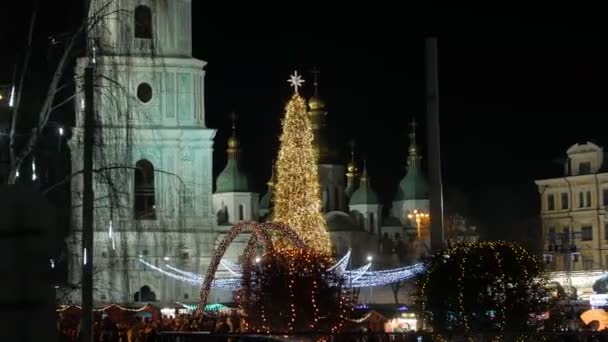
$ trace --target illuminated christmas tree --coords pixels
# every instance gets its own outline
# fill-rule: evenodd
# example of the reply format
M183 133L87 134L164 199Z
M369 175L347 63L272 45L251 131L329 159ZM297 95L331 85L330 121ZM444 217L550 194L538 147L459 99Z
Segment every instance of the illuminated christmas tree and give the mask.
M331 244L329 235L326 229L326 223L321 211L321 201L316 157L313 145L313 134L311 124L308 118L305 100L298 93L298 88L304 82L296 72L291 77L289 81L295 89L295 93L287 104L282 125L283 130L280 139L280 147L276 164L277 172L277 182L275 186L274 209L274 221L286 224L293 228L308 247L320 253L331 254ZM287 247L288 241L278 238L276 242L277 247Z

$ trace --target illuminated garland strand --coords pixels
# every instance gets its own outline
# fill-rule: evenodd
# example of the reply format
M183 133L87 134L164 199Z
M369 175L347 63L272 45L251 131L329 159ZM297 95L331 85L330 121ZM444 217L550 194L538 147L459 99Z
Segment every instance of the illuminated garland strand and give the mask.
M352 270L346 271L342 277L346 281L345 286L354 288L383 286L392 283L403 281L411 278L425 271L425 267L422 263L406 267L388 270L375 271L369 272L371 264L367 264L359 268ZM166 271L156 267L149 267L173 278L193 284L202 284L202 277L194 273L185 271L167 264L166 267L172 271L182 275L177 275L171 272ZM236 272L237 276L233 277L219 278L214 281L213 287L234 288L241 280L242 274Z
M179 275L165 270L150 263L149 263L142 259L138 259L138 261L150 268L174 279L189 283L193 285L201 286L203 282L201 278L198 279L186 276ZM240 279L236 278L224 278L222 279L214 279L212 286L216 288L237 289L240 284Z
M332 271L337 268L338 268L339 272L343 273L345 272L349 262L351 254L351 250L349 250L335 265L328 269L328 271Z
M507 299L501 297L506 296L506 286L505 275L503 271L502 264L502 258L500 252L496 250L494 245L490 245L490 247L494 253L497 266L497 270L499 274L501 286L501 290L499 301L499 306L501 314L500 313L501 318L498 325L499 327L498 332L499 330L499 335L496 337L499 341L506 325L506 315L504 301Z

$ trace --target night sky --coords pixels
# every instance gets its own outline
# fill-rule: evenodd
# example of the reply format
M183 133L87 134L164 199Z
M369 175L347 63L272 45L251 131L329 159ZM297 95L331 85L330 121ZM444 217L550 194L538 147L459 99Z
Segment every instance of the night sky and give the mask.
M194 56L207 61L206 94L207 126L220 129L216 140L215 172L221 171L225 158L224 151L230 124L229 113L235 109L239 117L238 132L244 147L244 166L256 181L258 191L264 192L272 160L276 152L280 118L291 91L285 81L295 68L308 80L303 92L312 96L312 67L321 69L320 94L327 104L330 128L345 163L347 156L347 141L353 137L357 142L359 158L367 158L372 185L388 205L399 180L404 175L408 141L408 123L414 115L420 123L425 121L424 70L424 38L431 33L439 36L441 141L444 183L447 193L457 189L466 196L471 215L490 230L507 229L511 224L538 214L538 197L533 180L560 175L561 166L555 162L571 144L590 140L605 145L606 97L608 73L608 38L586 32L542 31L521 26L516 30L484 25L450 26L438 19L427 21L411 13L404 17L361 8L342 13L307 6L274 14L262 8L241 8L238 13L211 9L199 1L194 0ZM26 0L3 9L0 24L0 84L10 83L16 51L24 47L29 13ZM76 26L80 11L75 0L43 1L45 7L37 34L40 54L46 53L46 37ZM419 137L422 149L427 153L423 124Z

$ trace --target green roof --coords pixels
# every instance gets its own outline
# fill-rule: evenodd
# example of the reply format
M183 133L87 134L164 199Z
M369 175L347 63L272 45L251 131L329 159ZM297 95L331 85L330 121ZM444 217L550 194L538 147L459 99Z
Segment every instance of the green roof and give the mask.
M238 161L233 159L229 159L227 164L223 171L219 175L216 181L216 193L235 192L252 192L248 176L240 167Z
M414 200L429 199L429 187L425 177L421 170L416 166L412 166L404 177L399 184L396 196L394 201L407 200Z
M373 190L369 184L369 182L362 182L361 186L353 193L351 199L350 197L349 205L366 204L379 204L378 196Z

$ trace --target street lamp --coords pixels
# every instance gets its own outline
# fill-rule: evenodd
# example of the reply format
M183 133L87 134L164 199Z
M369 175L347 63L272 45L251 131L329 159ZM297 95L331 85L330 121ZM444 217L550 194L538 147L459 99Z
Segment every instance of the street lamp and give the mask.
M421 237L421 223L423 219L427 219L430 215L428 213L424 213L415 209L412 213L408 214L408 218L411 219L415 219L415 220L417 227L417 236L419 240Z

